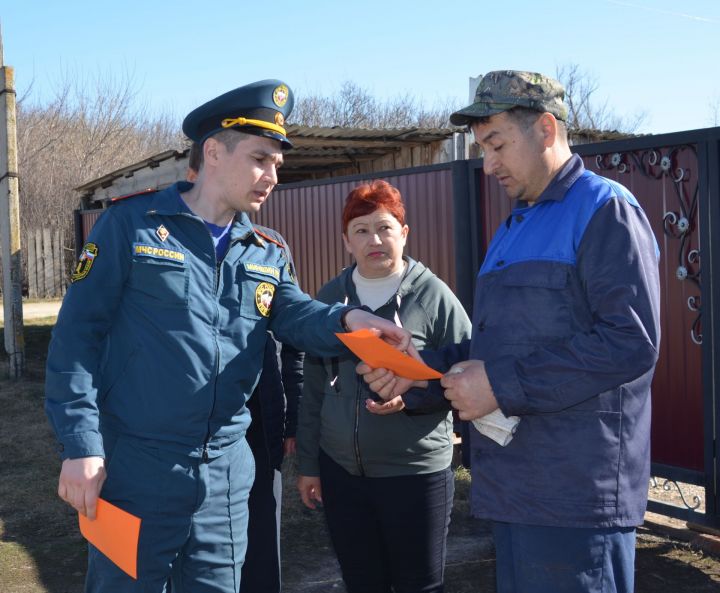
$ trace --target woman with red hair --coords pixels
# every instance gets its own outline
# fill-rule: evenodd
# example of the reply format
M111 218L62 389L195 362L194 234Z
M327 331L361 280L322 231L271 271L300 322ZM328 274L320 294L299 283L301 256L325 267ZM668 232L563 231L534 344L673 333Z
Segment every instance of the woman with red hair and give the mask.
M299 472L298 486L304 504L310 508L321 502L348 593L434 593L442 591L447 532L454 493L454 477L451 468L453 429L449 403L443 398L434 399L422 389L413 390L386 403L376 398L355 370L358 360L350 352L341 357L325 359L306 357L303 396L300 407L297 437ZM405 221L405 209L399 190L383 180L357 186L347 197L342 219L344 245L356 262L320 289L317 300L365 306L410 331L417 350L441 348L470 336L470 321L454 293L423 264L403 255L409 229Z

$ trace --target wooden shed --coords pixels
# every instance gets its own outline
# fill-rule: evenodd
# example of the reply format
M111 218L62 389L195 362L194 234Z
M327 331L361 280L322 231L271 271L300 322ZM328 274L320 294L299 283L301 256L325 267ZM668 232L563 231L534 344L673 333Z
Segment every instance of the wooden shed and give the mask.
M358 175L448 162L468 158L466 134L456 128L431 129L425 128L369 129L332 127L328 128L290 125L287 133L295 147L286 153L283 167L279 171L279 184L322 179L341 176ZM161 189L185 177L189 148L182 150L168 150L103 176L76 188L81 195L83 209L102 208L105 202L114 198L151 189Z

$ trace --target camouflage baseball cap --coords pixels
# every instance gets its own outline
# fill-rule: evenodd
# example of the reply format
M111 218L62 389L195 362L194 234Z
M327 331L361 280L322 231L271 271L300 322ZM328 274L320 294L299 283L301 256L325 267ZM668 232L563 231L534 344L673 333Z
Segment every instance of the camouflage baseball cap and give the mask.
M471 124L474 119L494 115L518 106L551 113L559 120L563 121L567 120L567 108L563 101L565 94L564 87L557 80L538 73L512 70L492 71L483 76L477 88L474 103L450 115L450 122L458 126Z

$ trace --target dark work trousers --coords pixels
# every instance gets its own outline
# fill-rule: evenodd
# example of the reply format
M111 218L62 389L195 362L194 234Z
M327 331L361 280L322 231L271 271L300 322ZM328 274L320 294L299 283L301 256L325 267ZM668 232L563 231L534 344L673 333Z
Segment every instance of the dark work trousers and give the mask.
M107 475L100 496L142 519L138 544L137 579L132 579L93 546L89 546L85 593L164 593L172 588L172 593L236 593L240 578L242 561L245 554L248 517L248 495L253 478L254 466L250 449L244 437L227 447L223 455L205 462L182 453L161 450L143 440L121 436L114 443L106 437Z
M250 492L248 505L249 511L249 519L247 536L248 544L242 571L240 593L280 593L280 571L278 541L278 529L276 517L276 501L274 497L273 484L275 470L270 464L262 423L261 414L253 414L252 423L246 436L255 460L255 480Z
M493 529L496 552L497 593L632 593L634 589L634 568L636 528L576 528L550 527L494 522Z
M331 538L341 567L343 578L349 593L436 593L444 591L443 582L447 535L451 514L454 490L454 476L450 468L435 473L379 478L370 478L351 475L321 450L319 460L323 505Z

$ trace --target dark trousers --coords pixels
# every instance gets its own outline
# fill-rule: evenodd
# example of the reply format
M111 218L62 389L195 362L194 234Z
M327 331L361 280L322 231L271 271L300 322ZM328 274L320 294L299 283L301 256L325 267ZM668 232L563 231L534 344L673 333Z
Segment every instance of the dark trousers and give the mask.
M324 509L330 534L348 593L438 593L443 591L443 582L447 535L451 514L454 490L454 476L450 468L435 473L382 478L352 476L321 450L319 461Z
M186 454L160 450L139 439L121 437L115 442L105 439L107 459L107 477L101 493L101 497L143 519L138 544L137 579L132 579L93 546L89 546L85 593L164 593L172 589L173 593L235 593L238 587L242 562L246 549L246 535L248 520L248 496L253 478L254 466L250 448L244 438L226 449L224 454L205 463Z
M280 593L280 573L278 539L278 529L276 517L276 501L274 497L273 484L275 470L271 467L262 429L262 423L257 413L247 434L247 439L253 454L256 469L255 480L250 491L248 504L249 516L245 561L242 567L240 593Z
M634 567L636 532L634 528L577 528L547 527L495 522L493 528L496 549L497 593L632 593L634 589Z

